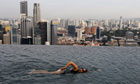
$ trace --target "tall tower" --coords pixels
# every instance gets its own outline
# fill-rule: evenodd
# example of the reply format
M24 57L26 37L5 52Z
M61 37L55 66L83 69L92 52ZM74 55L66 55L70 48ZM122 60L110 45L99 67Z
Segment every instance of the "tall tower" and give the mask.
M120 18L120 23L119 26L120 24L120 29L122 29L122 15Z
M21 1L20 4L20 13L21 15L25 14L25 16L28 16L28 6L27 1Z
M85 34L89 34L90 32L90 27L87 26L85 29Z
M41 21L40 8L40 4L38 3L34 3L33 16L34 27L37 28L37 24Z
M57 45L57 21L51 21L51 45Z
M33 34L32 36L33 26L33 21L32 17L27 17L25 16L21 18L21 40L22 38L21 43L24 44L32 44L32 38Z
M100 27L97 27L97 28L96 32L97 30L96 34L96 38L99 39L100 39L101 33Z

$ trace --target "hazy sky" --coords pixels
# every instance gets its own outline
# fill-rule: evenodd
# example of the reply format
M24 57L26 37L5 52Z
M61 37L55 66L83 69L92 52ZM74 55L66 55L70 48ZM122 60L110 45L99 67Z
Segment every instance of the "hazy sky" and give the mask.
M28 15L33 16L32 11L33 13L33 3L40 3L41 7L41 17L44 18L86 18L97 19L114 18L118 18L121 16L123 16L125 18L129 18L140 17L140 0L27 0L28 2ZM0 18L19 18L20 10L20 1L24 1L22 0L0 0Z

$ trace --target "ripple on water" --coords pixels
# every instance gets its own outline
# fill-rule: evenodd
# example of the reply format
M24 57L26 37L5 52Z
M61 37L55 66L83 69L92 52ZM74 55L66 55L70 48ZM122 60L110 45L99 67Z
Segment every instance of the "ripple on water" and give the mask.
M85 47L65 46L38 46L40 45L34 46L30 46L18 45L14 46L10 45L3 45L1 46L0 47L0 77L0 84L139 84L140 82L139 78L140 78L139 72L140 70L140 48L138 47ZM86 69L93 71L91 72L80 74L61 74L57 75L49 74L28 74L29 71L33 69L41 69L50 71L54 71L60 68L65 66L69 61L74 61L79 67L80 68L88 68ZM100 72L94 70L101 69L102 71ZM73 67L69 67L69 69L71 68Z

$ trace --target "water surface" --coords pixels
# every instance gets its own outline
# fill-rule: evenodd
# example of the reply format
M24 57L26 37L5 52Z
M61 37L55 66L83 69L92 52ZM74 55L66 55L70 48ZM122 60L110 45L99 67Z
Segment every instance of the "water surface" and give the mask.
M139 84L140 82L140 48L138 47L86 47L66 46L39 46L41 45L35 46L29 46L23 45L25 46L18 45L14 46L12 45L0 45L0 84ZM74 62L81 68L86 68L89 70L93 70L100 69L103 71L101 72L91 72L80 74L61 74L57 75L51 74L28 74L29 71L33 69L43 70L54 71L66 65L69 61L73 61ZM73 67L69 67L69 69L71 68Z

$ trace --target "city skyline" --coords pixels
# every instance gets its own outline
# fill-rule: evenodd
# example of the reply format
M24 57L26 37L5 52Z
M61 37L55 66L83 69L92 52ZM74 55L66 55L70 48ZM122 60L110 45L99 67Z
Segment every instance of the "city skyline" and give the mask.
M41 18L76 18L99 19L107 19L105 18L112 19L119 19L120 16L122 16L125 18L136 18L140 17L140 11L139 13L140 7L138 3L140 3L140 1L136 0L116 0L80 0L75 0L77 1L71 0L59 0L61 1L55 0L19 0L12 0L14 1L9 0L5 0L0 2L2 3L0 8L1 12L0 14L0 18L20 18L19 13L20 15L20 7L19 3L22 1L28 1L28 8L29 16L33 16L33 4L36 3L40 3L41 9ZM8 10L10 10L15 10L12 12ZM10 2L10 4L7 3Z

